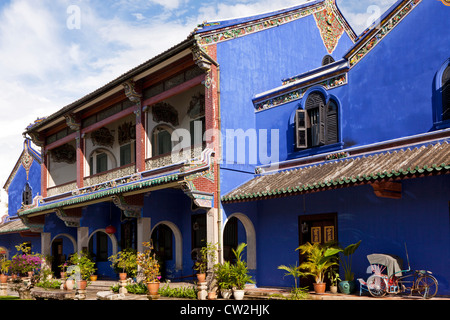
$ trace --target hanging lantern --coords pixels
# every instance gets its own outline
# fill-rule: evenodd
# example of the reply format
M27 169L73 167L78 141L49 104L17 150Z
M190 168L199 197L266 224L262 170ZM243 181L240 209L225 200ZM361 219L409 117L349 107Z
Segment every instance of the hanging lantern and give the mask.
M107 234L114 234L116 232L116 228L114 226L110 225L106 227L105 230Z

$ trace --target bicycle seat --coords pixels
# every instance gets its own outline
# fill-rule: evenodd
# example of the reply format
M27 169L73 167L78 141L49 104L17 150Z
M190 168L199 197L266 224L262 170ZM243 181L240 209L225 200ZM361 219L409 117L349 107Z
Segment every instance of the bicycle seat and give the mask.
M428 274L432 274L432 272L425 270L417 270L414 272L419 273L424 275L428 273Z

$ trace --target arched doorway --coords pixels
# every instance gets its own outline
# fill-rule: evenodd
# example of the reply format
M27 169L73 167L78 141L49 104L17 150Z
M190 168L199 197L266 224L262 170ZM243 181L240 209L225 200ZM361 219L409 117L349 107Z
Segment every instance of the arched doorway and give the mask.
M88 251L91 257L96 265L97 270L97 274L100 279L113 279L117 278L117 274L116 274L111 266L111 263L108 259L110 256L117 253L117 241L116 237L112 234L107 234L105 229L98 229L92 233L89 237L88 247Z
M51 269L53 273L58 278L61 271L60 266L68 260L70 256L76 251L77 245L76 241L74 237L68 234L59 234L53 238L51 242L51 248L52 262Z
M180 230L174 223L167 221L162 221L154 226L151 233L151 238L156 252L161 262L161 274L162 280L173 278L176 272L182 269L182 239Z
M234 213L228 217L224 224L222 236L222 242L224 247L223 254L224 261L225 260L231 261L234 257L231 248L237 249L236 248L238 244L244 242L247 244L246 253L246 259L248 268L252 270L256 269L256 233L252 222L247 216L241 213Z

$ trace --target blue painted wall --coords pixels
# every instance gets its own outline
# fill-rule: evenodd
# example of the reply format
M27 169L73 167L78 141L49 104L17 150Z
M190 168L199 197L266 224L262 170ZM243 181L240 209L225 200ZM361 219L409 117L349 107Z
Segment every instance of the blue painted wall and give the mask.
M434 129L434 108L438 107L433 100L433 96L435 89L435 77L442 65L450 56L450 35L447 31L450 27L450 7L444 5L439 1L423 1L400 23L370 52L350 71L349 77L348 94L343 100L344 116L343 122L344 140L360 145L426 132Z
M28 181L27 178L26 171L24 167L20 166L11 183L8 190L8 214L11 216L17 216L17 211L21 208L23 191L25 190L25 186L28 182L32 190L32 194L33 198L40 193L41 183L41 170L40 163L34 160L30 168L29 172Z
M450 230L449 210L450 176L438 176L402 181L403 195L401 200L377 198L370 186L362 186L269 200L244 203L228 204L223 207L229 215L236 212L245 213L252 221L256 229L257 241L257 286L293 286L293 277L283 277L284 273L276 268L281 264L294 265L298 260L298 252L294 250L299 246L298 219L300 215L331 213L337 213L338 221L338 240L343 246L362 240L362 244L356 252L353 259L353 268L356 278L369 278L366 269L369 265L366 256L372 253L389 253L402 257L407 267L404 243L407 244L410 262L413 269L426 269L432 271L439 282L439 294L450 294L450 272L448 268L450 261Z
M321 38L320 33L313 16L311 15L301 19L273 28L235 39L217 44L217 60L220 64L221 118L222 133L226 136L226 129L240 129L244 130L258 128L267 128L267 126L255 124L255 111L252 101L253 96L281 85L283 79L320 67L323 57L328 54ZM230 159L227 155L227 147L226 142L224 138L223 151L224 163L222 167L245 171L253 171L254 163L249 163L249 147L246 148L246 162L242 164L236 164L237 157ZM345 32L340 39L336 48L332 54L337 61L353 44ZM285 121L278 117L272 121ZM280 124L280 130L284 129L286 125Z

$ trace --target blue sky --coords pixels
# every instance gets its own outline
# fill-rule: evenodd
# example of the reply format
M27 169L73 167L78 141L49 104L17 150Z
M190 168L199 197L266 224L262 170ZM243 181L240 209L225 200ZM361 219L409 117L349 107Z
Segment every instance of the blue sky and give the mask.
M22 133L25 127L39 117L47 116L107 83L125 72L185 39L196 26L206 20L211 21L247 16L293 6L306 2L305 0L215 0L209 1L187 0L1 0L0 5L0 109L2 113L0 120L0 182L3 186L22 150ZM355 29L361 31L374 16L382 13L393 4L395 0L336 0L341 10ZM2 203L7 202L2 192Z

